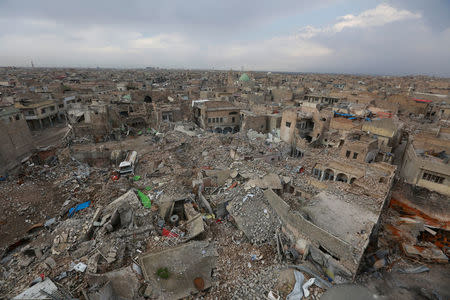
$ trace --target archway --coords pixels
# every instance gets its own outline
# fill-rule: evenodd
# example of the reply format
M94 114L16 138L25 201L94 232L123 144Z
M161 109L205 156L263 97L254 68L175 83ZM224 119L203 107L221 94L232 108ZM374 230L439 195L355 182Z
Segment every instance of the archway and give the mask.
M222 133L222 128L218 127L214 129L214 132L218 133Z
M232 133L233 129L230 127L225 127L223 130L224 135L225 134L230 133Z
M347 183L348 180L348 176L347 175L343 173L339 173L338 175L337 173L336 180L337 181L343 182Z
M147 103L151 103L152 102L152 98L150 96L146 95L144 99L144 102Z

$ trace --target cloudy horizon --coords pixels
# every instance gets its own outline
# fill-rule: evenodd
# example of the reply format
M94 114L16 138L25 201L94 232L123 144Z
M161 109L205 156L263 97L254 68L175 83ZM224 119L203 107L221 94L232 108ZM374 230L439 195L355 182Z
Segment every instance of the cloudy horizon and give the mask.
M233 0L215 3L207 0L191 1L121 1L117 0L101 1L58 1L54 0L32 1L0 1L0 66L30 66L31 59L37 67L97 67L136 68L149 67L195 69L224 69L269 71L400 75L419 74L450 77L450 1L393 0L389 1L324 0L314 1L293 0L283 1L239 1Z

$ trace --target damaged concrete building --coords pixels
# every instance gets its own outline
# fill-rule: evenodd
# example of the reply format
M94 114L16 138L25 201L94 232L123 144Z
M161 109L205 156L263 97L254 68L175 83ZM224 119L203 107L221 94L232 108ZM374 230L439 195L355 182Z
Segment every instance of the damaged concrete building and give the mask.
M61 121L59 112L59 108L57 104L54 100L48 100L46 101L37 101L32 102L28 101L23 101L15 104L15 107L22 112L29 127L32 130L42 129L46 127L53 127L55 122Z
M450 167L449 163L450 147L450 128L439 127L433 132L420 132L411 137L406 148L400 174L407 183L438 192L444 195L450 196Z

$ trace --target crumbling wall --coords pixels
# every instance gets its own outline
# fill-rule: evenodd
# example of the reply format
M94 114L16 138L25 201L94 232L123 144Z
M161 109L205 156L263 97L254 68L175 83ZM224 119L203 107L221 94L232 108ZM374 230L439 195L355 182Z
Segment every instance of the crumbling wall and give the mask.
M277 102L282 101L288 101L293 99L293 93L290 89L284 88L275 88L271 90L273 98L273 101Z
M32 143L32 139L30 131L26 122L24 119L9 121L11 122L0 121L0 175L4 174L9 170L13 168L25 157L31 152L34 147Z
M340 264L351 272L354 276L358 270L359 264L363 251L357 249L348 243L329 233L305 219L303 216L290 210L289 205L285 202L270 189L265 191L265 197L281 219L286 229L297 239L299 238L308 240L317 248L322 247L329 251L333 256L338 258Z
M111 164L110 158L111 156L111 151L104 149L92 149L84 150L76 149L74 146L71 150L71 156L81 162L87 163L88 165L98 167L109 167Z
M392 95L388 97L387 101L391 103L398 104L399 107L398 112L400 114L406 114L404 115L413 114L417 115L421 114L425 115L429 104L428 103L418 102L414 101L412 98L407 95L403 95L400 94L396 95Z
M287 143L291 143L293 140L295 129L297 118L297 113L296 109L288 109L283 112L282 117L280 129L280 136L281 140Z
M257 132L263 133L267 133L268 131L268 117L264 115L254 116L248 115L244 115L242 123L242 131L246 131L250 129L251 129Z

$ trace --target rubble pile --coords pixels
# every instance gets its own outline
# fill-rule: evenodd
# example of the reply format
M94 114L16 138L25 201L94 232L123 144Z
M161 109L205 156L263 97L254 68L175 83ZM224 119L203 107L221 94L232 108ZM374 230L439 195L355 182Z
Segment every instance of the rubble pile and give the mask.
M449 232L448 169L449 137L447 96L425 92L416 94L415 89L447 92L436 79L405 77L410 86L393 77L310 74L251 73L180 70L67 70L59 75L53 70L40 70L48 75L41 82L56 81L42 89L36 88L36 69L27 69L25 76L13 68L4 74L15 74L18 85L1 80L0 102L7 98L11 105L0 109L0 137L9 143L0 146L0 298L13 299L318 299L348 291L351 298L359 293L382 299L449 299L448 284Z

